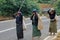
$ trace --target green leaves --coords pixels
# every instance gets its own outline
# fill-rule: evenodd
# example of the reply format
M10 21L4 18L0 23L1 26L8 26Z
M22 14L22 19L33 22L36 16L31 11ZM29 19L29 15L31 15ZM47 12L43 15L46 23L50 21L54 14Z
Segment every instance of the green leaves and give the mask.
M56 6L58 7L56 7L57 13L57 15L60 15L60 2L59 0Z
M30 0L25 0L25 2L21 10L25 16L26 14L27 16L32 14L32 10L35 9L39 10L40 9L37 2Z
M33 9L35 9L39 10L40 9L37 2L32 0L26 0L25 1L23 4L21 3L25 0L1 0L0 1L0 10L3 16L10 16L17 12L21 6L22 5L21 11L22 11L23 15L26 15L27 16L31 14Z
M1 3L0 8L0 10L4 17L5 16L10 16L14 14L14 13L18 11L19 7L19 5L17 5L16 0L3 0L5 1L0 0L0 5Z
M38 0L38 3L50 3L48 2L52 0Z

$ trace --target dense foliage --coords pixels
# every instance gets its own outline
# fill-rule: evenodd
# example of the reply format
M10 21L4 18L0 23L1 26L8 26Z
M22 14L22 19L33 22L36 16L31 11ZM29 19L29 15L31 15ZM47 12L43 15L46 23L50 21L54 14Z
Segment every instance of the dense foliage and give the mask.
M54 7L57 13L57 15L60 15L60 0L38 0L38 3L46 3L49 4L47 3L51 4L52 7L53 5L53 9Z
M37 9L38 13L39 12L39 8L40 10L38 3L35 2L30 0L26 0L21 10L24 14L25 15L30 15L31 14L33 9Z
M0 0L0 15L5 16L11 16L18 11L20 7L21 7L21 10L24 15L29 15L33 12L32 11L34 8L39 9L38 5L37 7L37 2L35 2L31 0L24 0L26 1L22 0ZM23 1L24 1L24 2L23 3ZM22 5L22 8L21 6Z
M50 3L48 2L52 0L38 0L38 3Z
M55 5L56 5L56 10L58 15L60 15L60 1L57 1Z
M11 16L19 10L20 7L23 14L23 15L25 15L27 16L31 14L33 9L37 9L38 12L40 12L40 7L39 7L39 4L41 4L41 3L49 3L52 4L53 6L56 9L58 15L60 15L60 0L56 0L54 1L54 0L25 0L25 1L24 0L0 0L0 16ZM25 2L23 3L23 1ZM23 4L23 5L22 4ZM21 6L22 5L22 6Z

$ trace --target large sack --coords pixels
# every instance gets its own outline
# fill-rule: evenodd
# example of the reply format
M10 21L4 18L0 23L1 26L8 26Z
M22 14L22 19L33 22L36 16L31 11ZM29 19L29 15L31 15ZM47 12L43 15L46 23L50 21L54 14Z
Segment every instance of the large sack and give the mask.
M23 17L23 30L26 30L27 28L24 20L26 19Z
M38 30L42 30L43 28L43 24L39 15L38 16L39 20L38 18Z

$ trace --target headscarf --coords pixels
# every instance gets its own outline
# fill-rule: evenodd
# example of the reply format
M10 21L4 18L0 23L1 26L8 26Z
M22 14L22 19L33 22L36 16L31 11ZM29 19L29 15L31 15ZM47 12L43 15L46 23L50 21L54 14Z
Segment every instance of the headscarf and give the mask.
M50 11L51 12L55 10L54 8L51 8Z

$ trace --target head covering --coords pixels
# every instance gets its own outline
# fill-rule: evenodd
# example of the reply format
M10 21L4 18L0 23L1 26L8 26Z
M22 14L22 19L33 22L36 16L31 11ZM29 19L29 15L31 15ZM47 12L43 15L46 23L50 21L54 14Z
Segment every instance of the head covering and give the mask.
M50 12L55 10L56 9L52 8L51 7Z
M37 10L35 9L33 9L33 12L37 12Z
M18 11L19 15L21 12L22 11Z
M18 11L17 13L18 15L22 15L21 11Z
M54 8L51 8L51 10L54 10Z

